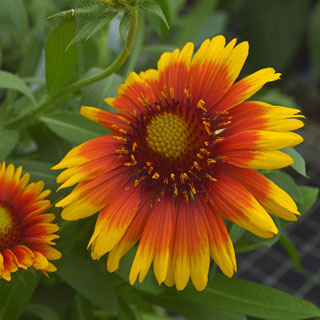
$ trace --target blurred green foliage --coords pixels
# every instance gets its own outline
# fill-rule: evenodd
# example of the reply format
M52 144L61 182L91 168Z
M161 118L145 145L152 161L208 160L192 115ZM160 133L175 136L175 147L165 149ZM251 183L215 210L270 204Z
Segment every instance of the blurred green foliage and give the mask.
M72 83L99 74L114 62L125 42L130 22L130 9L124 9L120 15L110 9L103 11L98 1L64 0L0 0L0 138L0 162L4 159L17 165L23 165L24 171L29 172L33 180L44 180L48 189L56 190L56 173L49 170L74 146L99 135L108 134L107 130L81 117L78 112L81 105L89 105L111 110L103 98L116 96L116 89L129 72L154 68L161 53L181 46L192 40L197 48L204 39L223 33L229 40L236 37L241 41L249 40L250 53L242 76L263 67L274 67L283 74L283 80L264 89L258 98L272 103L290 106L300 105L306 114L317 115L320 97L317 89L320 81L320 1L291 0L203 0L199 1L169 0L142 1L136 38L128 59L118 72L109 77L52 99L59 92ZM133 252L124 258L119 270L113 275L108 274L103 261L99 263L91 261L86 247L94 225L94 217L71 223L60 220L58 209L53 209L61 228L58 246L65 256L57 263L58 272L49 279L41 279L30 270L13 274L13 283L7 284L0 280L0 320L29 319L129 319L162 320L169 319L165 309L178 313L190 319L244 319L248 316L272 319L297 319L320 316L320 310L310 303L290 296L280 291L237 279L228 280L215 274L205 293L197 293L191 286L181 293L157 285L151 272L145 282L131 287L128 283L128 274ZM286 172L275 171L264 173L291 195L297 203L302 213L306 213L316 200L319 191L314 188L298 186ZM260 239L233 225L230 232L238 252L253 250L263 246L271 246L281 235L272 239ZM306 175L304 159L291 149L286 151L297 161L293 167L301 175ZM295 264L299 266L299 260L289 238L282 238L282 242ZM63 196L63 192L52 192L51 198L54 204ZM277 219L278 226L284 226L283 220ZM39 112L37 108L42 104L47 106Z

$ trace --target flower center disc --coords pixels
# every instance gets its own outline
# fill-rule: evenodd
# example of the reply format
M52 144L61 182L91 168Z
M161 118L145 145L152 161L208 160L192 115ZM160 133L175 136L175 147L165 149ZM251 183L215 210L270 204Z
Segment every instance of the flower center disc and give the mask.
M9 248L13 245L18 242L18 231L14 220L12 216L10 211L5 207L1 206L1 203L0 205L0 251L2 251L7 248Z
M146 140L149 147L154 151L159 153L167 158L179 158L183 154L185 150L188 145L188 127L186 122L178 116L170 113L164 113L153 118L147 126L147 131Z

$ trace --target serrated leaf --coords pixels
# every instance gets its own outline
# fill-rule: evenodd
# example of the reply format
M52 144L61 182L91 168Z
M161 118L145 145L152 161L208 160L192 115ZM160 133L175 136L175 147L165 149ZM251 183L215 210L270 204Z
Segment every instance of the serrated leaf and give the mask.
M40 117L40 120L46 124L48 128L60 137L67 141L68 141L75 145L80 144L88 140L95 138L99 136L108 134L110 132L104 127L94 122L88 120L84 117L79 114L77 114L70 112L59 112L54 114Z
M97 306L111 315L115 316L118 312L119 305L116 294L108 279L107 275L100 270L98 264L92 261L88 261L81 257L69 254L64 254L61 260L60 260L55 263L58 269L57 272L58 276L69 285L77 292Z
M141 9L151 14L155 15L161 19L168 29L169 29L169 25L165 16L161 8L158 4L151 0L143 0L140 5Z
M17 144L19 140L19 135L18 131L14 130L6 129L0 129L0 162L6 158L15 147Z
M81 15L94 14L100 11L101 9L101 7L96 5L91 5L93 6L89 6L82 8L78 8L67 10L60 12L54 14L48 17L48 19L57 18L63 18L68 15L75 16Z
M17 90L18 91L22 93L28 97L35 106L36 103L35 98L30 90L23 80L17 76L11 73L4 71L0 71L0 88Z
M67 84L71 78L76 63L77 49L75 45L68 47L68 45L75 35L76 31L76 21L74 16L67 15L54 30L52 30L48 36L45 50L46 60L46 81L49 94L52 95Z
M131 18L132 14L131 11L126 11L123 16L120 23L119 27L119 31L121 40L124 47L125 48L127 49L127 33L129 29L131 22Z
M82 21L80 26L76 33L76 34L70 42L67 47L67 49L71 46L80 41L86 41L97 32L109 24L111 20L115 17L117 13L115 12L99 12L99 14L91 15L87 17Z
M308 178L308 177L306 174L306 167L304 158L302 157L300 153L293 148L287 148L281 150L290 156L291 156L294 161L294 163L290 166L294 169L300 174L305 177Z
M0 289L0 319L19 320L24 310L26 305L31 298L33 293L37 286L41 275L39 271L37 272L33 270L20 270L13 274L10 282L5 281L1 278Z

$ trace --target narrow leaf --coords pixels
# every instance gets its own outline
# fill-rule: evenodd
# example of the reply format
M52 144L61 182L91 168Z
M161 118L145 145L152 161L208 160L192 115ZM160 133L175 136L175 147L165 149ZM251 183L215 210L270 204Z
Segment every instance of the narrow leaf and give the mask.
M18 131L14 130L6 129L0 129L0 162L6 158L15 147L17 144L19 140L19 135Z
M4 71L0 71L0 88L17 90L18 91L22 93L28 97L35 106L36 102L36 101L33 95L28 87L22 79L15 75L11 73Z
M40 120L46 124L48 128L60 137L74 144L80 144L86 141L97 137L101 135L105 135L110 132L103 126L88 120L79 114L75 114L70 112L60 112L50 115L41 117Z
M290 258L293 262L297 270L300 271L302 270L302 267L300 259L298 252L296 248L288 236L287 236L283 233L281 233L279 241L280 243Z
M58 269L57 274L76 291L84 297L111 315L117 315L119 306L116 294L108 279L107 274L102 272L99 268L98 263L90 262L79 256L65 254L62 259L57 262L56 263Z
M48 36L45 50L46 56L46 81L49 94L52 95L57 91L68 83L72 75L75 66L77 53L76 46L67 47L70 42L74 37L76 32L76 21L74 16L67 15L60 23Z
M90 37L103 28L109 24L111 20L115 17L116 13L117 12L102 12L102 13L86 17L82 23L81 21L81 25L79 29L74 37L70 42L67 47L68 50L70 46L71 46L80 41L87 41Z

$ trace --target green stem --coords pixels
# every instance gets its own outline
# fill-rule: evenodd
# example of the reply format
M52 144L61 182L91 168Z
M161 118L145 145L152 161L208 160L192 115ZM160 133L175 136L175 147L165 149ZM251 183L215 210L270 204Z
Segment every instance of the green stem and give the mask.
M79 80L67 86L62 88L50 97L46 96L43 100L31 114L29 113L19 118L17 118L7 122L6 127L15 127L20 129L25 127L35 118L49 110L52 105L60 99L68 94L72 93L79 90L84 87L101 80L116 72L123 65L127 58L129 54L133 44L135 37L137 29L138 21L138 14L137 10L132 10L132 19L127 38L127 46L123 48L116 60L104 70L99 73L89 77L85 79Z

